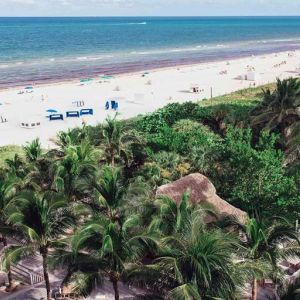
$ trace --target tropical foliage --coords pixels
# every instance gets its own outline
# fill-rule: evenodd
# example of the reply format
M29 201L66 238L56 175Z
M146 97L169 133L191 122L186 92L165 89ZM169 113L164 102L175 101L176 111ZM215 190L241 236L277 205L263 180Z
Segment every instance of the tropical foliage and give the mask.
M43 149L38 139L19 149L11 148L0 149L2 154L0 168L0 240L4 248L0 253L4 269L9 275L9 287L13 286L11 266L27 256L41 255L47 298L50 299L51 284L48 272L62 267L66 271L62 286L71 286L76 294L86 296L105 282L110 282L116 299L120 299L120 284L142 288L144 296L154 299L237 299L247 290L256 299L258 287L264 278L271 278L282 292L284 272L279 264L300 254L298 233L293 229L300 212L299 130L300 85L298 80L288 79L262 89L251 89L199 103L172 103L151 114L124 121L115 116L94 127L86 126L60 133L55 140L56 148L47 151ZM189 189L178 203L165 196L156 196L156 190L159 186L195 172L202 173L210 179L223 199L248 213L249 221L241 225L232 217L219 220L214 207L189 202Z

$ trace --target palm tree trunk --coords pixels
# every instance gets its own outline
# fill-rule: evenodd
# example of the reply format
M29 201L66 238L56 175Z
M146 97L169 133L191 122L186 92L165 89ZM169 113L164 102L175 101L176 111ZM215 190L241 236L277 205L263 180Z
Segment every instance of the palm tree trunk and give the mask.
M257 280L258 279L254 278L252 284L252 300L257 300Z
M119 292L118 281L116 280L114 280L112 281L115 295L115 300L119 300Z
M47 296L47 300L51 300L50 294L51 292L49 276L48 271L47 256L48 258L48 249L45 247L44 246L41 250L41 252L43 260L43 269L44 277L46 288Z
M12 279L13 281L12 277L11 266L10 262L8 262L7 269L8 285L7 290L9 290L12 286ZM6 237L3 236L2 239L4 248L7 247L8 243L7 245L7 241Z
M113 151L111 154L111 166L114 167L115 165L115 157Z

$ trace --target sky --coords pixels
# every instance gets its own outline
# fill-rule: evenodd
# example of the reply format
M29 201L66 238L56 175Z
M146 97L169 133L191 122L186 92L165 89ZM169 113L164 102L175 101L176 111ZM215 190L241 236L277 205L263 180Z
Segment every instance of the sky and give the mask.
M242 16L277 15L300 15L300 0L0 0L0 16L215 16L238 15Z

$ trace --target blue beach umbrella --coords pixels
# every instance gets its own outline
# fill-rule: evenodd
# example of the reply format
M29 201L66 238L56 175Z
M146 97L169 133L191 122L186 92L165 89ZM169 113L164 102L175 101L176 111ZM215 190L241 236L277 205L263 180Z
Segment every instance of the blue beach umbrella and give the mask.
M33 87L32 86L28 86L24 88L27 90L33 90Z
M103 79L114 79L114 76L106 75L100 77Z
M53 109L48 109L47 112L52 113L57 113L57 110Z
M80 82L85 83L83 82L88 82L94 80L91 78L83 78L85 79L81 79Z

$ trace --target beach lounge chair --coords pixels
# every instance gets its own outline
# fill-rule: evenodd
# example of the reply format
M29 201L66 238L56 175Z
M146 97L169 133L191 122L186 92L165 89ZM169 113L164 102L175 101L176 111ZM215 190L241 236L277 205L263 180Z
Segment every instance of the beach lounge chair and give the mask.
M109 101L106 101L105 108L105 110L108 110L109 108Z
M56 120L64 120L63 114L53 114L49 116L49 120L51 121Z
M93 115L93 109L81 109L80 112L80 116L85 115Z
M112 100L111 101L111 108L114 109L116 101Z
M68 111L67 110L66 115L67 118L72 117L77 117L77 119L80 115L79 111Z

